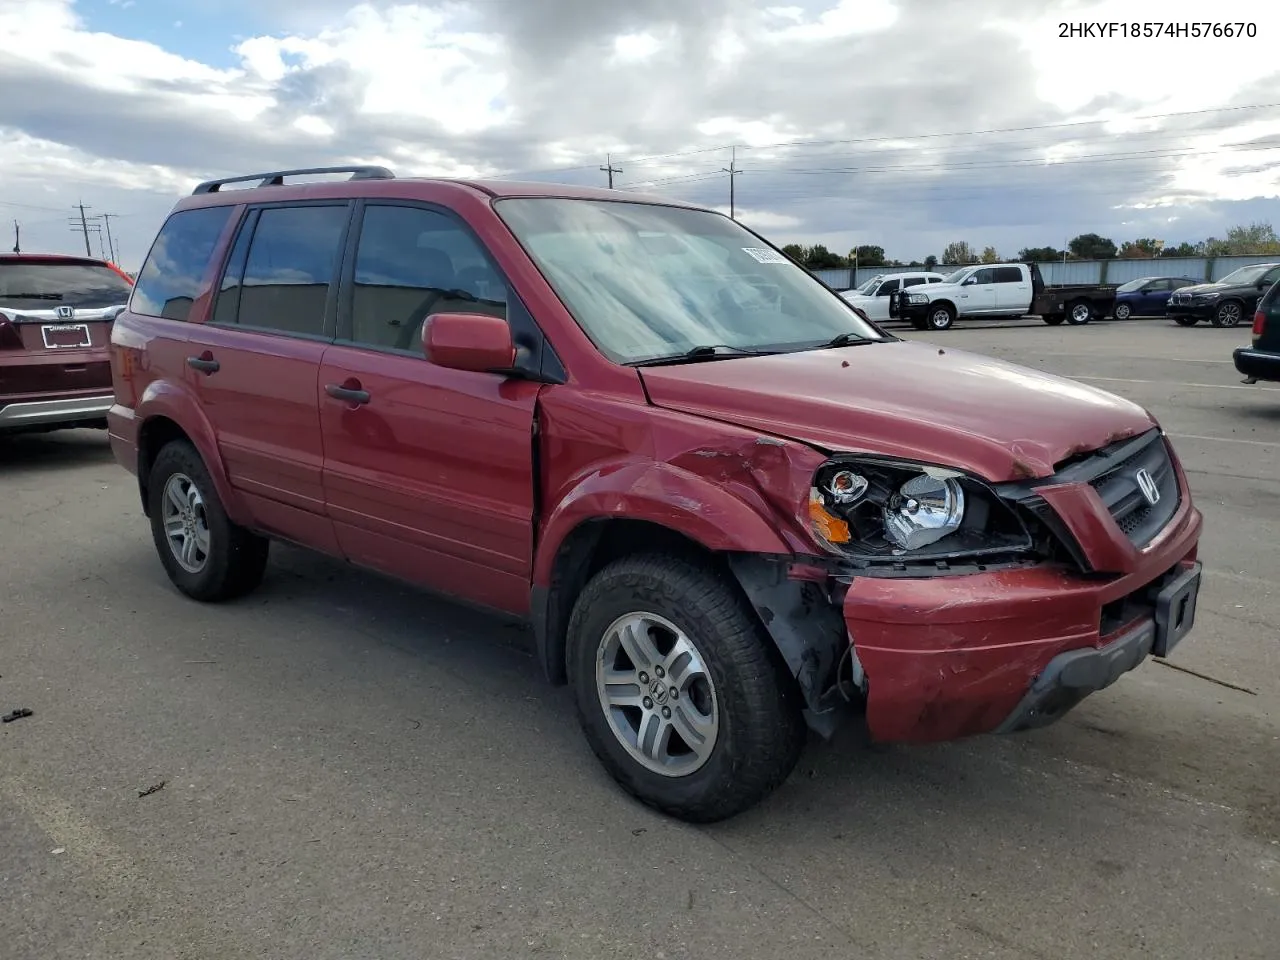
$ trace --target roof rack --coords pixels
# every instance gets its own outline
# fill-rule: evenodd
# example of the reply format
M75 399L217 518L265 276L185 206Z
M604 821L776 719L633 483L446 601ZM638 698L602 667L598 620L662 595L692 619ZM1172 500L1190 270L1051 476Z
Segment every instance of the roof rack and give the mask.
M308 175L343 173L351 173L349 180L378 180L395 179L394 173L385 167L371 166L325 167L287 170L246 175L206 181L198 184L192 192L192 196L218 192L223 185L259 181L257 187L283 186L285 177Z

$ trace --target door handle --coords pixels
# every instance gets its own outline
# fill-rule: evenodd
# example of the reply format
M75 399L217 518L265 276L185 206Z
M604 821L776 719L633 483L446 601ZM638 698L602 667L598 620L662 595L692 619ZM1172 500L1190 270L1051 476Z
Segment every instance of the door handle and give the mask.
M192 368L209 375L218 372L221 364L208 353L199 357L188 357L186 360L187 365Z
M336 384L326 384L325 389L327 395L332 398L358 404L366 404L371 400L369 392L358 387L352 387Z

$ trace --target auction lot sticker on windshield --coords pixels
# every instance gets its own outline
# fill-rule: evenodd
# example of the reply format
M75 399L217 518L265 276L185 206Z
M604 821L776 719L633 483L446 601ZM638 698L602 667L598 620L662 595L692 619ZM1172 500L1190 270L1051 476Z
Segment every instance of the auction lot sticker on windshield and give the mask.
M742 250L758 262L763 264L776 263L787 263L788 260L785 255L768 248L744 247Z

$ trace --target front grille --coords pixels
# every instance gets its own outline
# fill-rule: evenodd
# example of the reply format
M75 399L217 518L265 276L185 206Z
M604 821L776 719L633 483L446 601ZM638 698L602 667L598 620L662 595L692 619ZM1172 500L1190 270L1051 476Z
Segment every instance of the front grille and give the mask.
M1121 529L1137 547L1144 547L1154 539L1176 513L1180 498L1176 475L1166 441L1157 433L1140 448L1089 481L1098 494ZM1140 477L1145 476L1148 480L1145 491ZM1152 503L1149 494L1156 496Z
M1172 305L1180 305L1190 303L1190 295L1186 294L1175 293L1170 296L1169 303Z
M1049 538L1045 545L1053 554L1062 550L1081 571L1092 570L1087 556L1053 509L1036 491L1037 486L1086 482L1094 488L1118 526L1137 548L1145 548L1169 523L1179 508L1181 496L1171 453L1159 429L1155 428L1140 436L1119 442L1058 464L1052 477L1032 483L1012 483L997 488L1000 495L1020 506ZM1147 489L1157 495L1153 504L1138 478L1143 470L1150 479Z

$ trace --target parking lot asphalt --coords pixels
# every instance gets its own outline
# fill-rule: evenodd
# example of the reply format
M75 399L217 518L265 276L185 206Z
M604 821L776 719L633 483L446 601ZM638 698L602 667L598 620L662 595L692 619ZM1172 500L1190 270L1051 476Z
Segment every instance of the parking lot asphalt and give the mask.
M1027 320L910 336L1078 378L1143 403L1171 432L1206 520L1202 554L1208 568L1195 631L1166 665L1149 662L1045 731L938 746L868 750L851 734L810 746L791 780L761 806L732 821L700 829L663 818L625 797L602 772L578 732L568 694L541 682L525 630L292 548L276 548L264 588L244 601L212 608L180 598L163 577L131 477L113 463L104 434L86 431L0 442L0 713L26 706L34 715L0 727L0 955L6 959L93 958L605 958L1276 958L1280 920L1280 388L1242 385L1229 359L1248 329L1179 328L1160 320L1052 328Z

